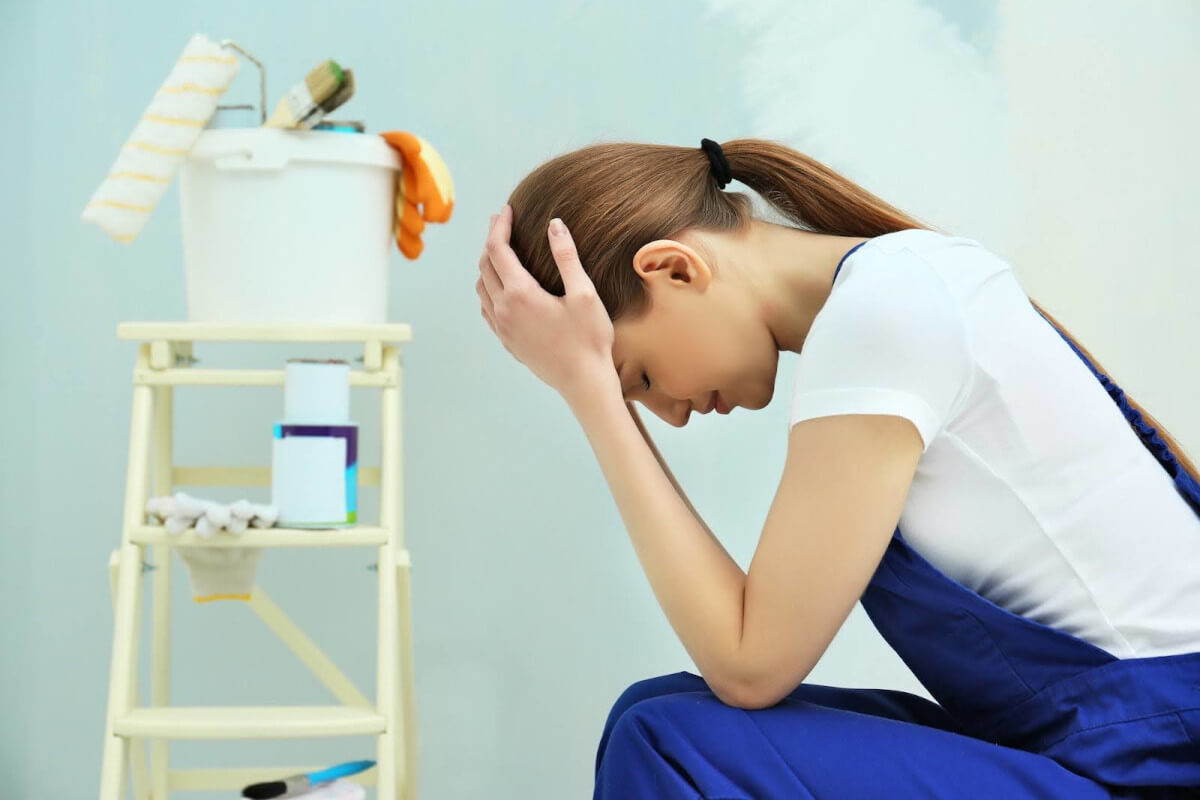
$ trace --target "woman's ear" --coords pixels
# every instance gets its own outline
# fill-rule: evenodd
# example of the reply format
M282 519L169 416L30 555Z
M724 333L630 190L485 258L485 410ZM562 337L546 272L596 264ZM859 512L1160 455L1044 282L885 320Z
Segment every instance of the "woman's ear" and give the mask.
M633 259L634 272L645 281L662 281L664 288L689 288L704 291L712 281L712 271L702 256L690 246L671 239L660 239L648 243L639 248Z

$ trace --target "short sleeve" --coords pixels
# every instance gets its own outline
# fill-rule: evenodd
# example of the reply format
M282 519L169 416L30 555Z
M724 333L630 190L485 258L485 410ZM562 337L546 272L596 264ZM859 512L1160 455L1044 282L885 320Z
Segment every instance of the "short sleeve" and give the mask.
M924 452L950 416L971 374L971 362L960 307L934 266L906 248L888 251L863 248L844 264L843 275L814 319L799 355L791 398L790 425L812 418L843 414L892 414L910 419L921 434Z

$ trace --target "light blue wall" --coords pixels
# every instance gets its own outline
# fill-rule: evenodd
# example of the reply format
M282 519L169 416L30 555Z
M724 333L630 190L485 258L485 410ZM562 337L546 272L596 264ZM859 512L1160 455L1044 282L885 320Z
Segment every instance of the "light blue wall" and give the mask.
M96 1L0 4L6 123L1 133L0 410L6 423L0 465L0 763L3 798L93 797L99 773L111 639L107 556L119 542L134 346L114 338L120 320L183 320L185 302L177 187L174 183L135 244L119 245L78 215L191 34L238 40L267 63L270 102L318 61L332 56L355 70L357 94L335 117L365 119L369 130L409 129L431 140L452 170L458 198L450 224L428 226L420 260L393 257L390 318L413 325L405 376L405 521L414 566L415 666L421 724L421 790L425 798L583 797L591 790L595 750L609 705L630 682L656 674L695 669L654 599L584 436L562 400L507 354L481 318L474 284L487 221L522 175L553 155L599 140L625 139L698 147L701 137L776 136L821 159L903 208L996 246L1016 248L1001 123L1003 87L992 68L1000 3L900 2L889 4L621 2L257 3L222 1L182 4ZM764 411L698 418L680 432L645 414L651 432L698 509L743 568L748 565L784 462L792 355L783 356L775 400ZM192 604L182 563L175 560L174 704L301 704L333 701L240 603ZM258 580L365 691L373 694L375 616L369 551L267 552ZM181 390L177 404L178 463L265 464L270 423L282 410L278 390ZM856 609L809 680L923 691ZM316 763L375 757L368 738L350 740L172 745L174 766ZM354 355L335 348L224 347L198 351L209 363L276 365L289 355ZM365 465L378 458L376 396L361 390L351 410L363 424ZM246 64L226 103L256 98L255 72ZM364 514L373 514L375 495L364 491Z
M433 142L453 172L458 201L450 223L429 226L421 259L393 258L391 316L416 332L406 356L406 523L413 560L417 683L420 699L423 797L577 796L590 785L591 761L608 706L625 685L641 676L691 667L653 599L583 435L559 398L508 356L481 318L474 285L487 219L523 174L550 155L605 137L689 144L740 134L723 30L686 3L243 3L106 2L4 3L0 10L8 109L2 139L3 339L5 434L0 535L3 558L0 762L10 798L94 796L99 771L111 633L107 557L119 541L134 345L115 340L117 322L186 317L177 186L174 182L137 241L125 247L78 219L82 209L191 34L241 41L267 64L270 102L322 58L335 57L356 71L357 94L336 117L365 119L370 130L411 129ZM175 560L174 703L326 703L330 698L240 604L193 605L181 561ZM356 681L373 695L373 578L368 551L266 553L259 580ZM277 390L180 391L176 417L180 462L266 464L269 424L282 406ZM694 460L679 472L700 490L726 475L743 510L729 506L721 528L757 526L781 455L781 417L771 412L734 427L757 429L763 461L749 472L713 457L737 437L711 430L677 449ZM326 762L375 756L369 739L171 746L176 766ZM266 365L293 353L280 348L213 348L200 357ZM353 400L367 440L376 429L375 396L364 391ZM226 102L255 100L254 70L246 64Z
M34 627L44 618L31 590L34 585L32 551L38 534L36 449L37 387L16 384L17 375L36 381L37 351L31 344L35 323L34 270L29 193L34 187L29 145L33 126L32 112L36 89L32 80L19 80L13 84L9 99L14 109L23 108L24 126L5 125L0 135L2 173L7 189L0 201L0 241L4 241L5 261L0 270L0 361L7 372L0 387L0 415L12 421L2 438L6 452L0 467L0 560L5 574L0 583L0 641L0 708L6 709L0 728L0 770L14 782L20 797L29 796L30 779L26 766L32 757L33 710L36 706L32 684L35 642L45 642L43 634L34 639ZM0 11L0 67L6 75L30 74L35 51L32 36L34 19L33 4L10 4Z

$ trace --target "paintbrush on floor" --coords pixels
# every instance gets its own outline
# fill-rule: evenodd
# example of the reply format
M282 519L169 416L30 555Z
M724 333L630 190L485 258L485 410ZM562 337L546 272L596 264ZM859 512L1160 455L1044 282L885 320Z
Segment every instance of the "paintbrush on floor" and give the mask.
M346 763L315 772L295 775L279 780L253 784L244 788L241 797L257 800L265 800L269 798L285 798L306 792L316 784L365 771L376 764L371 759Z

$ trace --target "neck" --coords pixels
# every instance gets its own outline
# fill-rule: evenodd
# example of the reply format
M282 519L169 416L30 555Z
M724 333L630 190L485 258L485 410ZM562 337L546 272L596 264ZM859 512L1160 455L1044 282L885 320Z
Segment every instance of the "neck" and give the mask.
M834 274L839 263L847 251L867 238L819 234L755 219L746 240L748 255L744 263L751 274L750 289L754 294L766 324L780 351L800 352L815 317L829 297Z

